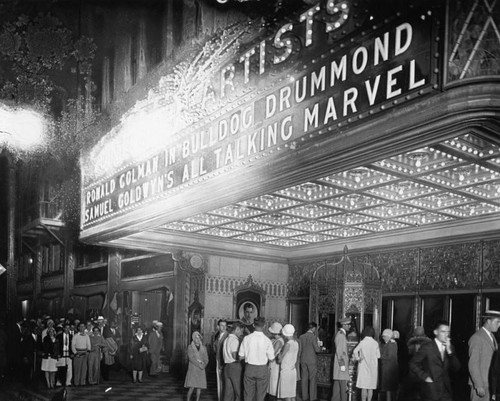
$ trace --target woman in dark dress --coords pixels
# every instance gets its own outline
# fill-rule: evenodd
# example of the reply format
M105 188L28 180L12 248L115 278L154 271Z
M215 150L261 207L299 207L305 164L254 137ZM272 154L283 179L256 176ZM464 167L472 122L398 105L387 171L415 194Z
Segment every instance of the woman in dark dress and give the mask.
M47 330L47 334L43 340L42 344L43 352L42 364L41 365L41 370L45 372L45 377L48 388L55 388L56 376L57 368L56 364L60 353L60 349L59 342L56 337L55 329L51 327Z
M133 382L136 383L137 381L142 384L143 371L147 370L148 344L147 336L144 333L142 327L137 327L133 336L130 342L130 356L132 364L133 376Z
M386 394L386 401L390 401L395 400L399 383L399 372L397 355L398 353L397 345L393 338L393 332L389 329L385 329L382 334L382 343L380 349L380 391Z

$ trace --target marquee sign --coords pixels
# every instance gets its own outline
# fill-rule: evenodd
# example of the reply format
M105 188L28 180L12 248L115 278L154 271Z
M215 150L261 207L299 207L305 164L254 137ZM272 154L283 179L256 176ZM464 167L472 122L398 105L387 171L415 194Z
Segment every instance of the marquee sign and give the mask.
M147 157L119 168L95 182L86 182L84 168L84 186L82 194L82 229L122 214L188 186L250 163L259 163L263 158L293 151L300 142L309 141L312 134L330 136L402 99L414 98L432 86L432 18L419 15L379 27L369 34L362 32L346 41L329 46L329 34L349 19L348 2L339 3L334 13L334 3L330 1L325 4L317 5L299 16L299 22L286 24L272 37L260 41L236 55L231 62L222 66L203 87L202 105L215 110L173 135L165 135L165 142ZM239 95L226 101L226 107L217 107L221 98L230 98L232 93ZM321 24L315 21L321 15L326 16Z

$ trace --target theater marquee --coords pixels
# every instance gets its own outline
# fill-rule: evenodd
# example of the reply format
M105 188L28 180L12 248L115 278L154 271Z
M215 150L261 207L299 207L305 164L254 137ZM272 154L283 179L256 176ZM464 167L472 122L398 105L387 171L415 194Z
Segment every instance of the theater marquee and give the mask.
M219 109L166 139L164 144L148 157L109 173L95 183L86 181L84 168L84 187L82 191L82 225L83 229L125 213L181 190L188 185L220 175L244 165L261 163L264 159L292 151L301 143L309 141L312 134L332 137L343 129L373 116L401 101L406 101L426 92L433 86L432 25L431 19L421 15L396 21L391 25L380 27L369 34L361 33L347 41L329 45L324 23L313 30L303 30L315 14L329 11L316 6L301 16L297 24L287 24L270 39L263 40L235 57L234 62L224 65L204 89L203 104L208 104L228 95L235 87L248 85L253 90L243 91L225 107ZM282 62L290 65L286 68L277 69ZM258 67L252 69L252 62Z

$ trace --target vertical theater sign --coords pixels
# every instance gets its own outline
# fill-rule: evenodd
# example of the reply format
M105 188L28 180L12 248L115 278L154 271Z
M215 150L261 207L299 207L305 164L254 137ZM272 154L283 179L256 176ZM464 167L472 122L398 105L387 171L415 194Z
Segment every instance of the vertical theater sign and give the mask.
M385 111L425 95L437 87L436 68L436 20L430 11L413 9L407 14L396 14L382 23L371 20L370 12L349 2L322 1L271 32L255 23L231 28L209 43L192 59L177 65L172 72L165 74L148 94L123 116L121 122L81 159L82 171L81 239L120 236L127 230L141 229L161 224L208 207L203 195L211 194L211 207L223 206L225 202L247 199L261 184L259 179L265 174L270 183L291 168L300 168L300 158L294 158L297 152L344 135L353 127L375 118Z

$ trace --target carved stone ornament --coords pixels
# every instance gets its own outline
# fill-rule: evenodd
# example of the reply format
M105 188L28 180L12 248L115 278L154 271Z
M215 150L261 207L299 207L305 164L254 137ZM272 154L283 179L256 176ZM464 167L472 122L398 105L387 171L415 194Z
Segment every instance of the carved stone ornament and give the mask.
M120 122L107 133L105 141L101 140L89 153L81 156L85 167L85 185L96 180L119 168L124 160L138 160L149 157L158 148L165 145L165 138L160 135L148 137L147 146L144 142L143 134L140 129L127 129L127 127L144 126L145 122L160 126L168 127L172 137L221 107L231 100L208 101L212 92L212 78L218 74L222 66L237 55L241 44L259 27L246 23L233 24L201 45L194 43L190 53L193 57L174 66L167 66L168 70L160 71L158 81L152 84L145 97L135 103L133 107L123 113ZM247 89L242 85L241 93Z
M202 256L198 254L188 254L182 251L172 253L172 259L176 262L178 267L182 270L188 272L192 274L202 274L206 273L206 264Z
M266 292L260 285L255 282L254 281L251 275L249 275L246 282L234 288L234 300L236 300L237 294L243 291L252 291L257 293L260 294L262 307L264 307L266 302Z

